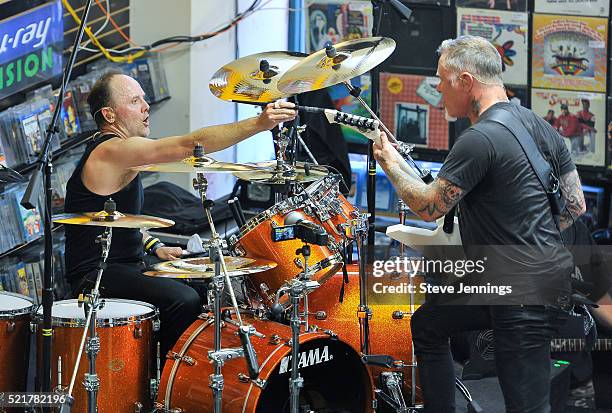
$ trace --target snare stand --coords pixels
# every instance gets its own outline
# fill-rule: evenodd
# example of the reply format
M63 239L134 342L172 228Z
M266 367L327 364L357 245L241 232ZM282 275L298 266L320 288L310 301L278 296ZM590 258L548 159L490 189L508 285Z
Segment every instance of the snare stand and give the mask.
M106 261L110 251L112 236L112 226L107 226L104 231L98 238L97 242L99 242L102 248L101 260L98 266L98 270L96 282L91 292L85 300L85 305L87 309L87 316L84 329L79 348L66 398L60 409L60 413L70 413L74 400L72 394L75 383L78 370L88 331L89 331L89 338L87 339L86 350L89 361L89 372L85 374L83 384L88 394L88 413L97 413L97 395L100 381L96 371L96 358L100 348L100 340L96 333L97 315L98 310L103 308L105 302L100 300L99 288L103 272L106 268ZM111 198L104 204L104 212L96 218L100 221L106 221L111 222L121 215L116 210L116 204Z

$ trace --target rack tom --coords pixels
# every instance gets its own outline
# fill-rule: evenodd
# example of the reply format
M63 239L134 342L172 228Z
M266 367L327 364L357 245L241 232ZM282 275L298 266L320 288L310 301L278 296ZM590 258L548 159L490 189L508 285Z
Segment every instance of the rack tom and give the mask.
M2 368L0 375L0 391L15 392L22 392L26 391L29 351L31 314L34 308L33 302L29 297L18 294L6 292L0 292L0 364Z

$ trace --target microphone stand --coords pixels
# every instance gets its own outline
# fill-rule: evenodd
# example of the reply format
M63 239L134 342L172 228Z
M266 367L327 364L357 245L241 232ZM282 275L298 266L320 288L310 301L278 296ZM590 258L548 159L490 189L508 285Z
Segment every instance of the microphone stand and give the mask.
M43 317L42 335L43 339L42 373L42 392L51 392L51 362L52 330L53 280L53 264L52 259L53 251L52 228L52 188L51 184L52 166L52 158L50 152L50 143L54 134L58 133L57 123L63 103L66 88L70 78L84 31L92 0L86 0L80 24L67 65L63 75L59 94L51 120L37 161L38 166L32 174L27 188L21 201L21 205L28 209L35 208L40 196L40 184L42 179L44 186L44 204L43 208L44 224L44 271L42 297ZM51 411L47 406L45 412Z

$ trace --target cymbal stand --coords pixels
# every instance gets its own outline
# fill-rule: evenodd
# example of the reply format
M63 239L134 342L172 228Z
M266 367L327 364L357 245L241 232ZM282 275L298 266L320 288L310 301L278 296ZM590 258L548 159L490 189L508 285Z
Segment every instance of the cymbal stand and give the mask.
M296 138L299 142L302 148L304 149L308 156L315 165L319 165L318 161L316 159L305 143L301 136L301 132L302 133L306 130L307 126L308 125L303 125L296 128Z
M83 384L88 394L88 413L97 413L97 397L100 381L96 371L96 361L97 355L100 350L100 340L96 333L97 315L98 310L103 308L105 302L100 300L100 295L99 288L103 272L106 268L106 262L110 251L112 236L112 227L108 226L96 241L100 243L102 249L95 286L85 300L85 306L87 310L87 314L82 336L65 401L60 408L60 413L70 413L74 400L72 394L83 351L85 347L89 361L89 372L85 374ZM100 217L100 221L112 221L115 219L116 205L112 198L105 202L104 209L105 214ZM89 331L89 339L87 337Z
M245 325L242 320L233 288L222 252L223 241L216 229L210 212L214 202L206 197L208 182L204 173L198 172L193 180L193 187L200 195L202 204L211 232L209 250L211 262L215 262L215 274L212 281L212 291L214 311L214 349L208 353L208 357L215 364L214 373L209 376L209 387L213 390L214 402L214 413L222 413L222 394L224 386L224 379L222 373L222 367L227 360L245 356L251 379L256 380L259 373L255 351L250 343L250 335L257 333L254 327ZM243 348L234 348L222 349L221 344L221 334L222 322L221 315L222 293L226 286L234 309L239 327L239 332ZM194 158L203 158L203 147L198 144L194 150Z

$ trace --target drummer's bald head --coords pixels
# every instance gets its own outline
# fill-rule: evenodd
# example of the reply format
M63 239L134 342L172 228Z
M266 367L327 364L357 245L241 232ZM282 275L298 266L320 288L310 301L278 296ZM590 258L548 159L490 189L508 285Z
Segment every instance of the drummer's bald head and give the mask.
M95 121L98 128L100 128L106 121L101 111L104 107L112 107L113 101L113 97L111 85L111 81L114 77L124 74L120 71L116 70L112 70L104 73L94 84L88 96L87 101L90 107L90 112Z

